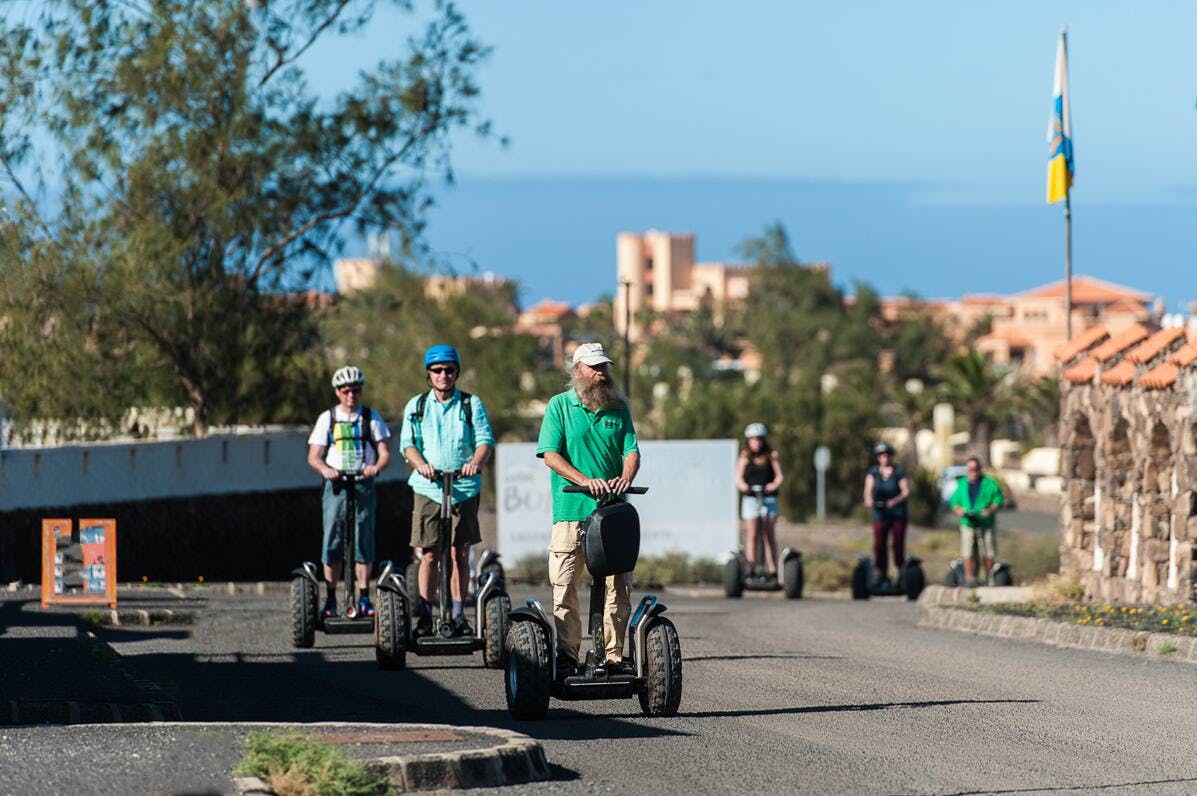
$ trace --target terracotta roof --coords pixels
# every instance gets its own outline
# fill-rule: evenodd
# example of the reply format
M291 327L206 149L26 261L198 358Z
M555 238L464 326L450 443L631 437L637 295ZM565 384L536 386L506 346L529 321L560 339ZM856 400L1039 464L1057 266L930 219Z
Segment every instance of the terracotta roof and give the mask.
M1054 356L1063 363L1072 359L1082 352L1095 345L1109 336L1108 330L1103 325L1097 325L1089 328L1071 340L1055 349Z
M1113 367L1102 372L1100 379L1102 384L1121 386L1125 386L1130 384L1134 381L1135 371L1134 366L1125 359Z
M1150 370L1139 378L1139 385L1148 389L1161 389L1174 385L1177 379L1179 370L1175 364L1165 363Z
M1145 314L1147 311L1143 303L1127 300L1120 300L1104 308L1106 313L1139 314Z
M1092 357L1088 357L1075 366L1064 371L1063 376L1066 380L1075 383L1084 383L1092 380L1097 368L1097 361Z
M573 308L569 303L545 299L526 310L526 313L536 315L542 315L554 317L562 317L572 312Z
M1028 348L1033 345L1033 341L1024 333L1017 329L1007 328L995 330L983 336L976 341L979 343L989 340L1006 342L1010 347L1024 348Z
M1172 363L1182 366L1187 366L1197 361L1197 340L1189 340L1176 351L1171 358Z
M1091 352L1092 356L1099 362L1106 361L1146 338L1149 333L1148 329L1141 324L1134 324L1107 340Z
M1127 354L1127 359L1134 363L1145 364L1173 345L1178 339L1182 339L1185 333L1183 327L1175 327L1158 331Z
M1004 296L975 294L973 295L966 295L961 299L960 304L967 306L996 306L1008 304L1010 300Z
M1072 280L1072 300L1074 304L1108 304L1120 301L1145 302L1151 297L1147 294L1128 287L1085 276L1074 276ZM1065 281L1062 280L1019 294L1019 298L1063 299L1065 295Z

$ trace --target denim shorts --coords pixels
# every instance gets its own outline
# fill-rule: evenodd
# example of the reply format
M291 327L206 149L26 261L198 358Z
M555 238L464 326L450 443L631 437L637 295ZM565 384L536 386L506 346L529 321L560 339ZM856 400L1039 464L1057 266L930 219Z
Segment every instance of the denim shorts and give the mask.
M346 488L341 488L335 495L332 482L325 480L322 498L323 532L323 562L327 564L341 563L343 556L344 527L347 513L348 496ZM375 513L376 499L373 479L355 482L357 526L355 533L355 561L362 563L373 562L375 557Z
M741 519L748 520L758 519L763 516L775 519L778 515L778 501L776 496L767 496L743 495L741 502Z

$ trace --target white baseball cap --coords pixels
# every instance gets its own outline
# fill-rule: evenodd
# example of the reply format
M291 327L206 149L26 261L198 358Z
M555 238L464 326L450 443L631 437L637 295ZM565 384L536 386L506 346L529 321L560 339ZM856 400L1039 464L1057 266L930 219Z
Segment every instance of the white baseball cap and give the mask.
M580 344L575 350L572 357L572 364L576 365L580 362L592 367L605 363L612 363L613 361L607 356L601 343L594 342Z

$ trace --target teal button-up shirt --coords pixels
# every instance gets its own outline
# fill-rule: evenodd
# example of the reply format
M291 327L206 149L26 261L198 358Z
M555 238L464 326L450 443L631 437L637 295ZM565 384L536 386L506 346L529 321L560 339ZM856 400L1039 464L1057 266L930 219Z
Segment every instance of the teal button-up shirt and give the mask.
M417 429L412 421L420 396L414 396L405 406L400 440L401 452L412 446L420 451L425 460L438 470L457 470L470 460L476 448L484 444L493 447L495 443L492 429L484 405L477 395L471 395L470 400L473 425L472 432L467 424L460 390L456 389L449 401L442 403L431 389L426 395L423 418ZM459 503L479 495L482 481L480 475L454 480L452 503ZM409 483L414 492L438 503L442 497L440 484L426 479L413 469L409 477Z

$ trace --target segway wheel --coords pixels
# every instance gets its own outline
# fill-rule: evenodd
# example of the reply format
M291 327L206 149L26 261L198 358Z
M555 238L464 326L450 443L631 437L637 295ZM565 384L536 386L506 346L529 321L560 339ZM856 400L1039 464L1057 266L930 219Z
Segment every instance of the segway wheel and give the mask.
M402 595L390 590L382 589L378 593L375 627L376 644L375 649L377 667L384 670L401 670L406 668L406 658L408 634L408 620L406 600Z
M725 595L730 598L738 598L742 596L744 584L742 573L739 561L734 557L725 564L723 579L723 583Z
M784 588L785 596L789 599L801 599L804 583L804 570L801 556L794 555L786 559L783 564L784 576Z
M421 606L421 600L419 590L419 579L420 561L417 557L412 559L406 567L405 574L407 597L406 601L411 619L413 622L418 620Z
M540 624L534 621L518 621L511 626L505 642L505 685L506 699L511 716L516 719L542 719L546 715L549 701L551 672L550 656L554 652L548 648L548 634Z
M638 695L643 713L650 717L667 717L677 714L682 694L682 658L679 638L675 627L667 618L657 618L647 632L645 655L645 685Z
M993 573L992 580L992 585L1000 587L1007 587L1013 585L1013 579L1008 567L1002 566Z
M309 648L313 646L317 621L317 588L307 577L294 577L291 582L290 600L292 641L295 648Z
M852 598L855 600L867 600L870 596L868 580L868 569L864 562L862 561L857 564L852 573Z
M484 608L485 625L483 659L485 667L495 669L501 668L503 663L504 642L508 634L509 616L511 605L509 596L505 593L499 593L491 596L486 602Z
M925 586L925 574L920 564L911 564L906 567L904 578L904 587L907 598L912 601L917 600Z
M951 588L955 588L963 585L959 580L955 568L949 567L944 579L944 586Z

